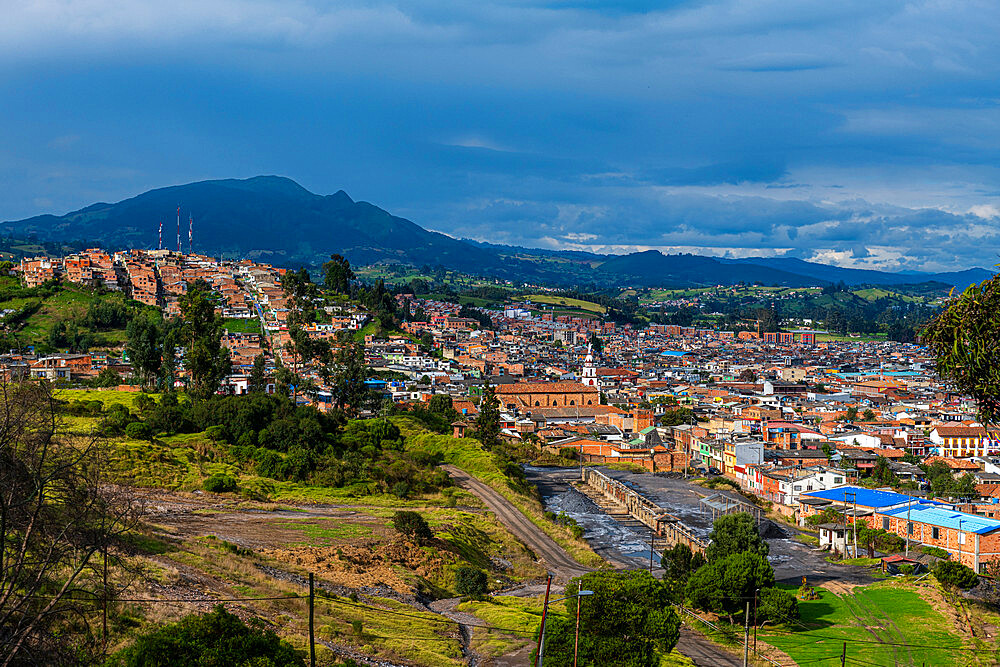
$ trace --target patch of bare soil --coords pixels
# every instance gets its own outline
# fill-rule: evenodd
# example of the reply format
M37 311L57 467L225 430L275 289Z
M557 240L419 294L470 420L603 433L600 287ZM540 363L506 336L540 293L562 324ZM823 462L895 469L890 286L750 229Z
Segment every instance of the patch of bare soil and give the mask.
M450 561L436 553L430 553L412 543L400 541L390 542L363 541L357 544L347 544L335 547L308 546L280 549L261 549L260 554L276 562L296 565L314 572L329 582L353 589L385 585L402 594L414 594L414 588L399 571L405 570L423 578L432 580L439 577L444 568Z
M834 580L830 580L820 584L820 587L824 588L839 596L852 595L854 589L861 584L859 584Z

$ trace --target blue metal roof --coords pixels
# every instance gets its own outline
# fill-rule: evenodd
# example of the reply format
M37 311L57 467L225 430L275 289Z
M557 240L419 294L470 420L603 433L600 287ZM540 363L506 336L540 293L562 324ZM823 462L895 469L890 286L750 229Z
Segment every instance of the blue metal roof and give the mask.
M662 351L660 356L679 357L684 356L688 354L692 354L691 352L679 351Z
M936 526L980 534L985 534L1000 529L1000 520L983 517L978 515L950 510L937 506L932 506L921 504L915 504L910 507L909 520ZM907 514L906 506L884 511L883 514L905 518Z
M856 495L856 502L858 506L876 508L889 507L910 502L917 502L912 497L894 492L874 490L856 486L843 486L819 491L806 492L799 495L813 497L849 504L854 504Z

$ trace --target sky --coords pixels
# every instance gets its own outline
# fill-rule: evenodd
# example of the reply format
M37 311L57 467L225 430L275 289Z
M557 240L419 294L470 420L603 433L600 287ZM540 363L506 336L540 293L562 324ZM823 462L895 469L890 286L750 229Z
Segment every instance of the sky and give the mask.
M156 187L207 179L279 173L322 195L340 190L451 236L512 245L619 253L650 249L725 256L789 256L845 266L903 271L960 269L1000 263L1000 4L993 0L685 0L406 2L320 2L313 0L8 0L0 30L0 221L74 210L98 201L116 201Z

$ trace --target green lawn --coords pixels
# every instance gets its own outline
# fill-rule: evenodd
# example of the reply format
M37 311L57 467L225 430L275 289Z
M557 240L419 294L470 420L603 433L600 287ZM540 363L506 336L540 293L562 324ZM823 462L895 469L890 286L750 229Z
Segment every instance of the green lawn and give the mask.
M241 333L260 334L262 333L260 321L256 318L246 319L224 319L224 328L231 333Z
M811 601L799 601L801 623L758 632L760 638L786 653L801 665L838 665L843 643L847 642L848 656L865 660L874 665L934 665L938 667L966 664L967 654L953 649L964 647L962 640L954 634L950 621L932 608L913 588L893 583L854 588L852 594L841 596L820 588L821 599ZM886 644L916 644L920 649Z

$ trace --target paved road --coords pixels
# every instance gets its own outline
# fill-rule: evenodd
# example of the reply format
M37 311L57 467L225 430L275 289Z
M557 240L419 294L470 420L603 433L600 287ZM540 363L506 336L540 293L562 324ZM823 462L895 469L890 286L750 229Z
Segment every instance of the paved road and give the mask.
M691 659L697 667L741 667L743 658L724 650L706 639L696 631L682 624L680 631L680 637L674 650Z
M534 552L537 557L544 562L557 581L567 582L571 578L592 571L574 560L553 540L527 518L509 501L490 487L452 464L441 467L448 472L458 485L470 491L482 500L486 505L513 534Z

